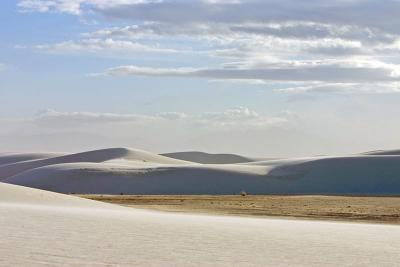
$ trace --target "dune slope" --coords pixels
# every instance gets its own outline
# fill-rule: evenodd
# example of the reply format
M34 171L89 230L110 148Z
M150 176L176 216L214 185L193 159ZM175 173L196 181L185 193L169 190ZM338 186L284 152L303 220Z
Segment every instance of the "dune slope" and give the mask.
M337 266L338 262L342 266L395 266L400 260L398 249L400 245L400 226L310 221L191 215L152 212L114 206L57 194L0 183L0 253L0 266L171 266L250 266Z

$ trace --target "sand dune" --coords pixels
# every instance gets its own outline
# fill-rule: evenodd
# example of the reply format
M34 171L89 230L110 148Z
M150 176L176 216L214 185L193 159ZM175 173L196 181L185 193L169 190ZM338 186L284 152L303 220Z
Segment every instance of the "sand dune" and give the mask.
M394 155L367 155L324 157L313 157L293 159L268 160L236 164L201 164L178 160L141 151L124 149L108 149L76 154L48 159L28 161L0 166L0 175L4 182L64 193L97 194L234 194L244 190L251 194L359 194L371 195L400 194L400 156Z
M192 215L169 213L161 213L120 207L33 189L0 183L0 266L170 266L173 262L173 266L337 266L340 262L340 266L396 266L400 259L398 251L400 244L400 226L291 220Z
M189 152L184 152L166 153L162 155L172 158L188 161L205 164L227 164L242 163L249 162L258 161L259 159L240 156L241 155L229 154L213 154L195 151L187 151Z
M6 178L28 170L50 165L66 163L89 162L104 162L114 160L121 160L137 162L148 162L162 164L187 164L187 162L170 158L140 150L129 149L125 148L112 148L108 149L104 149L80 153L66 155L48 158L23 161L13 163L0 166L0 181Z

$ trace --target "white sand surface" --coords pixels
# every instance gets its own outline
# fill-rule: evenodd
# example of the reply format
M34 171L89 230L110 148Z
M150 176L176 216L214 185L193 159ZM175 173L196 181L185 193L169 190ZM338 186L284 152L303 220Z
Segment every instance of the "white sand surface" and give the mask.
M400 261L400 226L298 220L264 219L221 216L190 215L154 212L121 207L38 190L0 183L0 266L275 266L397 266Z

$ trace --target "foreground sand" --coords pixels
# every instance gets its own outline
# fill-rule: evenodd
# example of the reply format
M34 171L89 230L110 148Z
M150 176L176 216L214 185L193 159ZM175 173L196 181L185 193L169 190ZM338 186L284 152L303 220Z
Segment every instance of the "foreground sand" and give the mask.
M149 211L130 208L18 186L0 183L0 266L275 266L397 266L400 261L400 226L394 225L362 224L304 220L291 220L263 218L247 218L235 216L195 215Z
M240 215L253 216L287 216L303 218L345 220L400 224L400 197L356 197L332 196L244 196L190 195L191 196L177 195L173 196L167 195L84 195L78 195L89 199L118 204L125 206L165 211L184 212L192 212L218 214Z

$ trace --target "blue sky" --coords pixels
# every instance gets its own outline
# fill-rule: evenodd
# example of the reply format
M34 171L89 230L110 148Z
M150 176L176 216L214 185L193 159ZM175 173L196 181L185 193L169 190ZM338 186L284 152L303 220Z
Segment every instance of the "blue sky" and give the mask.
M1 146L8 151L31 150L64 150L73 151L112 146L130 146L160 152L183 150L199 150L273 156L297 156L324 153L349 153L367 150L400 147L397 138L400 128L397 124L400 83L400 27L398 17L400 2L393 0L378 1L366 0L318 1L270 0L266 1L198 0L189 1L173 0L45 0L5 0L0 5L0 98Z

